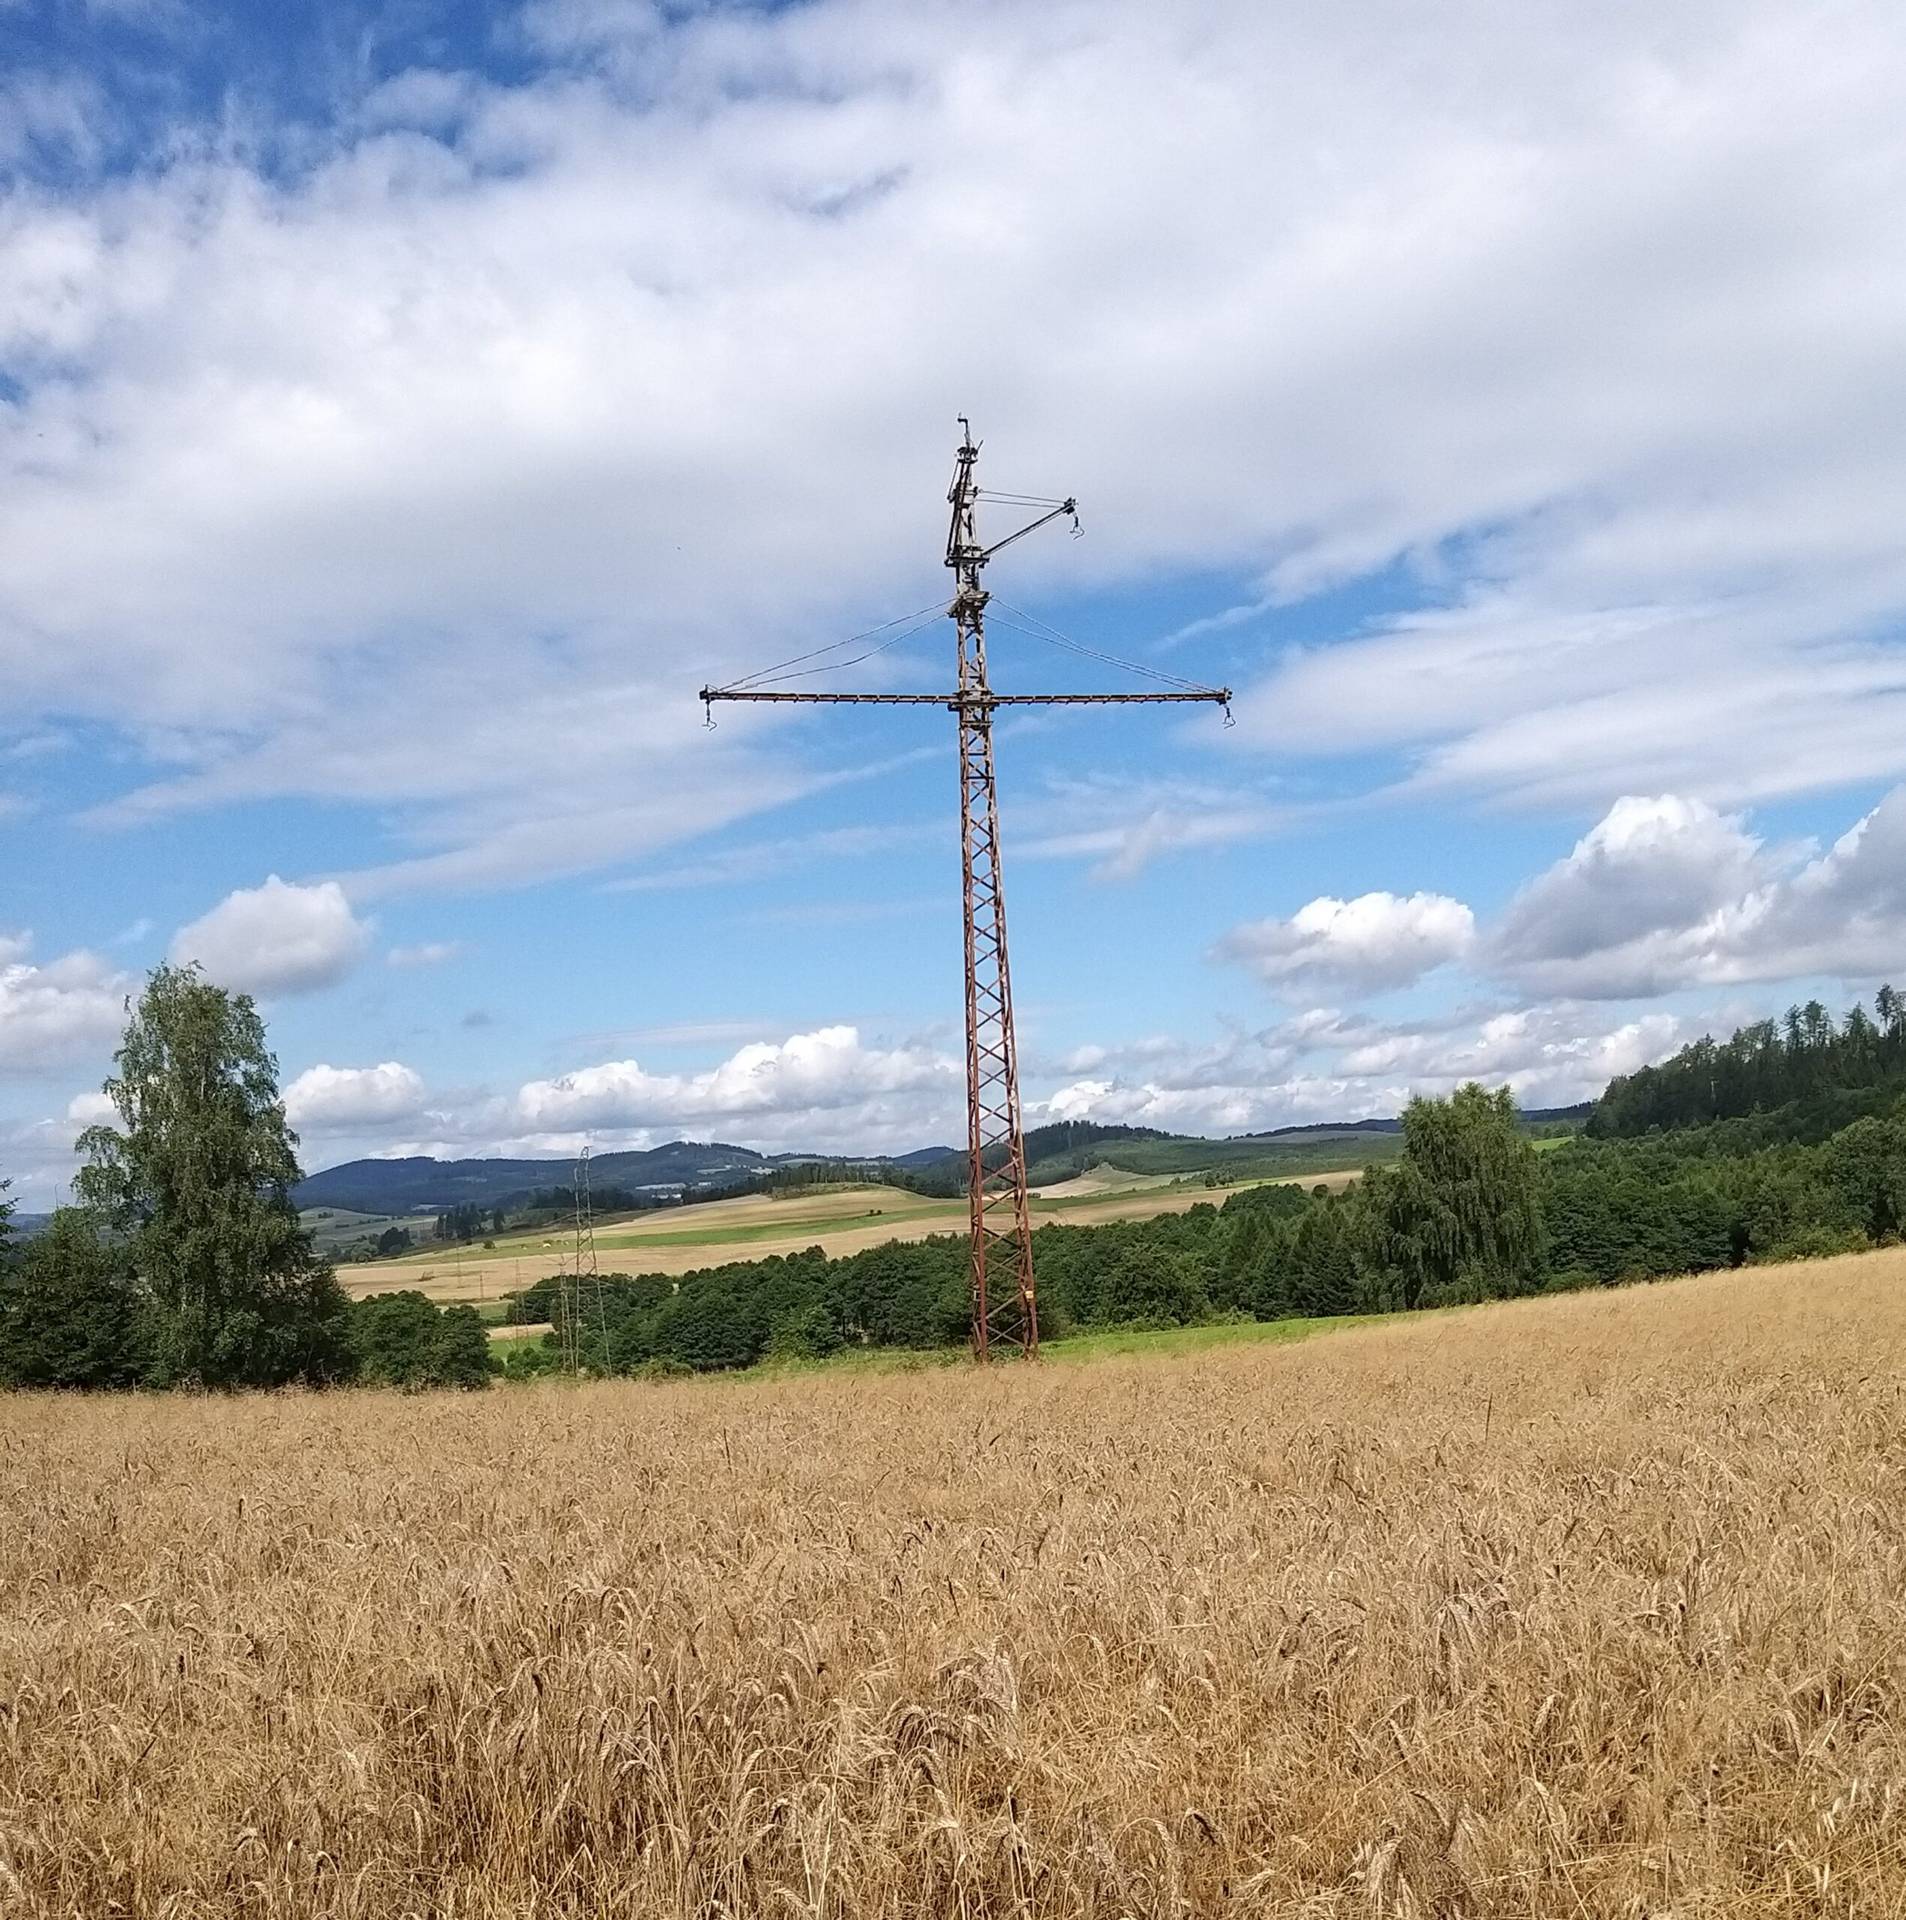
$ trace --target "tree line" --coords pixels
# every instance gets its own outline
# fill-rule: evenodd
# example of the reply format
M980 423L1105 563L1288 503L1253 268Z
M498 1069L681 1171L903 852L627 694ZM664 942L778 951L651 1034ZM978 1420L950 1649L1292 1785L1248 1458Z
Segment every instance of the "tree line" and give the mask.
M1043 1330L1053 1339L1074 1331L1394 1312L1598 1286L1872 1247L1906 1234L1906 1097L1816 1142L1783 1137L1791 1117L1776 1109L1750 1134L1737 1122L1630 1140L1579 1137L1540 1152L1519 1127L1510 1092L1466 1085L1446 1099L1414 1099L1402 1115L1402 1154L1339 1193L1291 1184L1250 1187L1180 1213L1089 1227L1047 1224L1033 1234ZM605 1274L598 1288L550 1278L517 1297L514 1317L558 1330L512 1347L505 1369L520 1376L560 1365L568 1314L584 1366L601 1373L700 1371L748 1366L765 1359L819 1359L844 1347L932 1348L964 1342L968 1318L966 1240L952 1235L830 1258L822 1251L729 1263L682 1276Z
M1145 1221L1039 1227L1033 1245L1045 1332L1396 1312L1881 1245L1906 1233L1906 1044L1898 1001L1883 989L1878 1020L1797 1013L1789 1034L1767 1022L1612 1083L1583 1136L1537 1151L1507 1090L1466 1085L1445 1099L1413 1099L1399 1121L1400 1152L1343 1191L1264 1184ZM50 1386L482 1385L496 1369L478 1315L406 1292L350 1303L300 1223L289 1193L299 1174L262 1023L248 997L226 994L188 969L161 967L151 977L105 1086L119 1121L84 1134L77 1200L22 1248L9 1243L6 1188L0 1184L0 1384ZM513 1377L555 1368L571 1350L595 1373L706 1371L824 1357L847 1346L928 1349L962 1343L968 1327L965 1237L943 1236L831 1258L821 1251L726 1263L683 1276L607 1274L599 1282L546 1279L515 1297L513 1318L554 1332L512 1342L500 1369ZM1750 1068L1767 1100L1738 1107Z
M1594 1137L1619 1138L1755 1115L1784 1113L1792 1133L1818 1139L1863 1115L1883 1110L1906 1089L1906 1001L1887 984L1877 991L1872 1015L1857 1001L1838 1022L1818 999L1790 1008L1781 1021L1766 1020L1742 1027L1723 1042L1705 1035L1663 1062L1614 1079L1593 1108L1586 1129Z

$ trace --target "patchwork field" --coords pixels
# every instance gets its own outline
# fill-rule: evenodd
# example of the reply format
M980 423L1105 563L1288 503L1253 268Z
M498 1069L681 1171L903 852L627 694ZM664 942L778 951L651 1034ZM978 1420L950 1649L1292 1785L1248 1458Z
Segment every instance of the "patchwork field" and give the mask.
M755 1194L680 1209L671 1208L597 1227L595 1239L602 1270L680 1274L728 1261L789 1254L817 1245L834 1256L884 1243L967 1231L966 1201L934 1199L889 1186L837 1188L788 1199ZM441 1302L493 1300L550 1275L574 1247L570 1234L549 1231L501 1238L491 1250L479 1244L339 1268L339 1278L354 1297L412 1287ZM1033 1220L1081 1225L1148 1217L1221 1201L1235 1188L1211 1189L1199 1181L1129 1176L1086 1176L1033 1199ZM1305 1178L1305 1184L1343 1185L1358 1177L1355 1169Z
M403 1226L414 1232L429 1229L431 1221L427 1218L358 1212L340 1208L321 1207L306 1209L301 1215L301 1223L310 1231L320 1252L330 1254L368 1235L375 1235L392 1226Z
M481 1397L7 1398L0 1420L0 1909L25 1916L786 1915L968 1915L1859 1916L1906 1912L1906 1251L1363 1326L1303 1341L1153 1350L1071 1366L498 1390Z

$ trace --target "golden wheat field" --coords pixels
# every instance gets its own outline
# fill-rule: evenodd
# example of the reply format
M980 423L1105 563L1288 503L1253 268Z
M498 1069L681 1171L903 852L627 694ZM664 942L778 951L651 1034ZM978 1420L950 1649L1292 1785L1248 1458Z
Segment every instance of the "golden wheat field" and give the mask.
M1341 1915L1881 1915L1906 1909L1906 1252L1471 1311L1308 1341L1080 1366L497 1391L487 1396L0 1401L0 1913L38 1916Z

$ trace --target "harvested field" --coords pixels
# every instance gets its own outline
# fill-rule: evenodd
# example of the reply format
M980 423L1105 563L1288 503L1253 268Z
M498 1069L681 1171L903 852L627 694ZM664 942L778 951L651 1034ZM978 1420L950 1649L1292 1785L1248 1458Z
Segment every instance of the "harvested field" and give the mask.
M1302 1343L1030 1369L498 1390L485 1397L0 1399L0 1909L29 1916L970 1915L1879 1915L1906 1912L1906 1251L1364 1326Z
M1062 1181L1050 1182L1035 1189L1036 1197L1047 1202L1170 1187L1178 1176L1166 1174L1133 1174L1109 1164L1102 1163Z
M541 1339L555 1330L549 1321L530 1324L497 1324L489 1327L488 1334L492 1342Z

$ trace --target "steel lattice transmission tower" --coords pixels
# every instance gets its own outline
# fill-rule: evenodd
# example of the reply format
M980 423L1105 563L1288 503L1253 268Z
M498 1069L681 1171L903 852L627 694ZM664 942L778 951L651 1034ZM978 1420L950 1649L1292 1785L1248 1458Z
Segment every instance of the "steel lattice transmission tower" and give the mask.
M1002 548L1061 518L1077 519L1077 500L1043 501L1024 495L1000 496L1048 510L988 547L977 532L977 447L965 417L948 499L952 509L944 563L955 573L955 592L945 611L957 632L957 689L952 695L788 691L758 684L817 656L809 654L723 687L704 687L701 701L945 706L958 717L964 925L972 1346L976 1360L987 1361L995 1346L1013 1346L1029 1357L1037 1353L1038 1326L998 825L992 718L999 707L1202 702L1230 706L1230 689L1203 687L1080 648L1050 630L1039 636L1173 685L1171 690L1130 693L994 694L988 679L982 569Z
M573 1354L572 1372L580 1370L581 1344L581 1323L584 1312L582 1292L585 1269L593 1290L598 1322L597 1332L601 1345L596 1364L606 1367L608 1360L608 1334L604 1293L599 1267L594 1227L590 1161L591 1148L583 1147L572 1174L575 1226L575 1287L568 1327L570 1344Z

